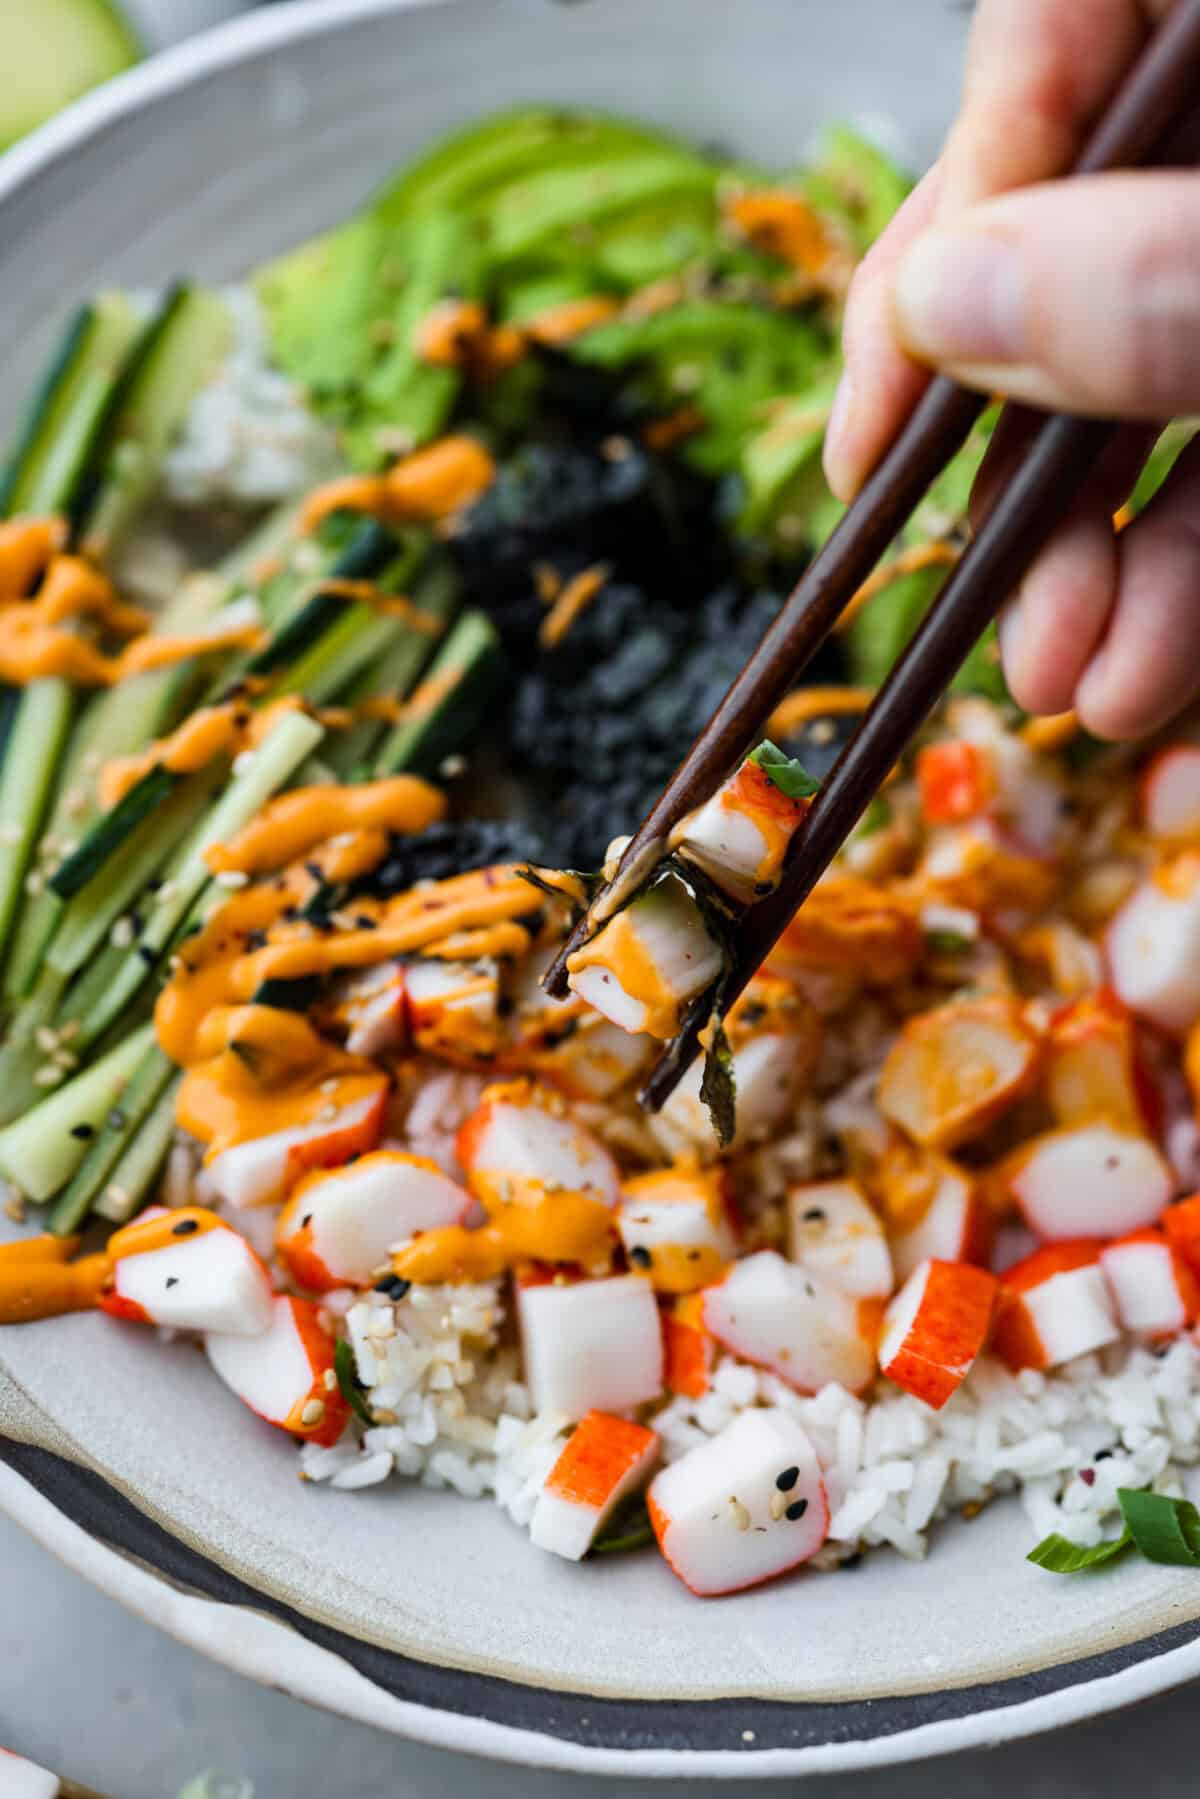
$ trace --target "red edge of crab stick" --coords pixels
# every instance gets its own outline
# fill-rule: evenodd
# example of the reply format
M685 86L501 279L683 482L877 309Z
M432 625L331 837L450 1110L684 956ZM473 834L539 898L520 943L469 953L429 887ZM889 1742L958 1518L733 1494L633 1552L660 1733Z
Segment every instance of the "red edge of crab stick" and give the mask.
M995 1275L969 1264L931 1260L919 1265L887 1308L878 1352L881 1371L891 1380L936 1410L942 1407L965 1378L986 1340L998 1287Z
M1002 1274L991 1346L1014 1372L1024 1367L1045 1368L1105 1346L1119 1337L1119 1328L1099 1257L1100 1245L1091 1240L1047 1244Z
M536 1505L530 1527L531 1540L540 1547L571 1560L581 1560L617 1503L645 1481L659 1455L660 1439L654 1430L595 1409L586 1414L570 1437L551 1470Z

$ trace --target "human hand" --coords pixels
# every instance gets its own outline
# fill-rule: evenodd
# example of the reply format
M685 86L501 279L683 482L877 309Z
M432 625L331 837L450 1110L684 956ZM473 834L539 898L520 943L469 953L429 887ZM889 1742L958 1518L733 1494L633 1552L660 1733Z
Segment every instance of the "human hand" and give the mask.
M861 265L850 292L845 322L846 372L826 440L826 471L836 494L849 500L891 440L936 367L973 387L1041 406L1131 421L1001 617L1000 638L1007 680L1019 704L1048 714L1076 706L1087 729L1120 739L1153 730L1200 691L1200 446L1186 450L1164 487L1131 527L1117 536L1111 516L1129 494L1162 419L1200 410L1200 173L1156 171L1059 181L1170 0L982 0L972 36L961 112L938 162ZM983 509L1022 447L1014 433L994 443L976 488L972 510Z

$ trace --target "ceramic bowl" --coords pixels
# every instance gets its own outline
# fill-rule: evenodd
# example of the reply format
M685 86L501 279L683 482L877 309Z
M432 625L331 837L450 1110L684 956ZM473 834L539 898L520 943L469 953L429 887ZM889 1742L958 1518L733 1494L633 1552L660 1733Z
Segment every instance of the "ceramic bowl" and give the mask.
M797 1579L715 1603L695 1601L655 1556L575 1567L535 1553L497 1509L416 1488L341 1494L300 1484L293 1448L231 1402L192 1348L127 1341L111 1321L90 1315L4 1334L0 1346L0 1501L75 1565L163 1625L240 1669L347 1713L444 1745L553 1766L652 1774L789 1774L886 1762L1042 1729L1140 1697L1197 1671L1200 1582L1130 1561L1096 1580L1058 1581L1026 1563L1029 1526L1012 1503L943 1530L922 1566L879 1551L855 1573ZM954 100L965 10L944 0L585 0L313 0L255 15L150 63L79 106L0 162L0 289L5 357L0 428L7 426L69 305L105 282L156 282L178 271L224 279L349 212L392 166L458 120L519 100L548 99L624 110L775 163L795 160L819 122L841 114L897 132L916 161L933 153Z

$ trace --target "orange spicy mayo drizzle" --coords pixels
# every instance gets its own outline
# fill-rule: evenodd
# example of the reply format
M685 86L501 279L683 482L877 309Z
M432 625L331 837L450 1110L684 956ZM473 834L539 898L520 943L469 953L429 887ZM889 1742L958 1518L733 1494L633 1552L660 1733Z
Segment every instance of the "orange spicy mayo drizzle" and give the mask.
M350 832L370 832L375 862L381 859L387 847L387 832L418 833L444 817L447 805L441 792L417 777L400 775L352 786L325 784L295 790L276 797L231 839L208 850L206 859L213 872L234 871L255 875L280 868L299 859L325 841Z
M262 638L257 628L243 626L183 637L159 636L150 631L147 614L122 602L104 574L86 559L62 552L66 526L58 519L22 518L0 524L0 679L18 685L54 675L85 686L106 686L195 655L232 647L254 647ZM90 620L110 636L132 639L118 654L108 655L71 627L75 621Z
M665 1039L673 1035L678 1026L680 1009L678 1000L639 937L631 908L626 908L607 922L603 930L569 958L568 967L572 974L594 965L607 969L629 997L641 1002L646 1010L640 1029L651 1036Z
M68 1259L78 1247L78 1238L60 1239L50 1236L40 1236L0 1245L0 1324L20 1323L95 1307L111 1275L111 1260L107 1254L92 1255L73 1262Z
M457 434L442 439L406 457L383 475L346 476L326 484L309 496L300 516L300 530L310 533L330 514L342 509L365 513L389 524L431 522L451 516L466 507L490 486L495 476L495 464L485 447L476 438Z
M133 756L113 759L105 765L100 778L100 797L105 807L113 807L150 769L160 766L179 776L197 772L221 756L234 757L243 750L256 747L270 733L283 711L301 709L302 703L297 697L287 697L255 712L244 698L196 710L174 732Z
M421 1284L490 1279L522 1263L536 1260L580 1265L590 1272L608 1273L616 1238L612 1215L605 1203L580 1192L547 1192L529 1205L517 1199L507 1205L486 1201L489 1222L475 1230L453 1225L424 1232L393 1255L393 1270L399 1277Z

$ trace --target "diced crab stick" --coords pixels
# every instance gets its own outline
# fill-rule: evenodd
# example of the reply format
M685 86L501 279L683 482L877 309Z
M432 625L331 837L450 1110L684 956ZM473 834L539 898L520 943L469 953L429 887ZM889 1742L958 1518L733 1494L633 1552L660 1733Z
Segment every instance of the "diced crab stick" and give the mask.
M643 1174L626 1180L615 1218L630 1266L647 1275L657 1291L669 1293L691 1292L714 1281L736 1253L731 1197L726 1174L720 1167L704 1170L683 1166Z
M1169 1243L1194 1274L1200 1275L1200 1193L1185 1198L1167 1207L1163 1213L1160 1222Z
M530 1526L531 1542L569 1560L582 1559L617 1503L646 1483L659 1455L660 1440L654 1430L594 1409L586 1414L570 1437L550 1472L535 1507Z
M972 818L985 811L994 793L996 776L992 756L986 747L963 741L944 741L923 748L916 757L916 776L923 818L930 824L954 823Z
M1177 841L1200 837L1200 745L1178 744L1163 750L1153 757L1143 772L1139 786L1140 817L1148 833L1157 838Z
M407 1040L407 1020L404 964L388 961L346 978L340 987L333 1020L346 1031L346 1047L353 1054L373 1058L403 1050Z
M259 1337L270 1328L274 1294L267 1269L244 1238L208 1209L191 1207L173 1213L155 1207L110 1237L108 1251L112 1264L111 1287L99 1302L113 1316L180 1330L215 1331L247 1337Z
M734 1148L741 1148L771 1133L789 1114L812 1073L820 1037L804 1025L794 1033L767 1031L752 1037L733 1050L732 1071L736 1097ZM661 1116L667 1126L702 1151L716 1151L718 1142L709 1112L701 1098L703 1067L699 1060L688 1069L662 1108Z
M991 1346L1014 1371L1024 1367L1044 1369L1092 1352L1118 1340L1120 1332L1111 1296L1100 1262L1098 1245L1093 1242L1065 1242L1045 1246L1001 1275Z
M375 1091L339 1107L331 1101L328 1109L333 1115L247 1140L217 1153L205 1166L205 1177L210 1189L235 1210L278 1203L302 1175L313 1168L338 1166L376 1147L384 1127L388 1084L382 1080Z
M763 1250L734 1263L722 1281L703 1293L703 1319L706 1329L737 1356L770 1369L799 1391L814 1393L833 1381L856 1393L867 1386L875 1374L875 1342L881 1310L878 1302L853 1299L829 1282L788 1261L773 1250Z
M1053 892L1057 876L1053 861L990 817L980 817L959 825L938 827L930 831L916 877L930 900L936 899L982 913L1008 908L1030 910L1043 906Z
M472 1065L495 1058L504 1036L500 1010L500 986L497 965L489 961L466 963L431 959L409 963L405 978L409 1028L416 1048L448 1061Z
M918 1265L887 1309L879 1344L879 1366L884 1375L935 1410L941 1409L965 1378L986 1341L998 1285L995 1275L969 1264L929 1260Z
M715 1341L703 1325L703 1296L694 1293L680 1296L662 1307L662 1321L664 1352L664 1385L670 1393L699 1399L709 1390L711 1373L715 1358Z
M839 871L822 878L771 951L768 966L771 972L804 984L805 977L814 973L843 972L871 986L887 986L909 975L921 956L922 938L916 906L871 882Z
M1032 1086L1037 1070L1040 1045L1024 1020L1019 1003L1005 997L953 1001L908 1020L888 1055L879 1080L879 1106L884 1115L918 1143L933 1148L950 1148L980 1132Z
M758 1585L806 1562L819 1550L828 1533L829 1508L817 1456L801 1424L777 1408L752 1408L741 1413L708 1442L691 1450L656 1475L647 1493L648 1510L661 1552L677 1576L698 1596L718 1596Z
M1068 815L1063 804L1063 787L1051 764L1013 732L989 702L975 698L959 698L948 707L947 722L964 748L974 748L986 758L993 787L992 810L1020 843L1040 856L1056 849Z
M620 1198L620 1176L615 1160L594 1136L571 1118L561 1094L518 1080L487 1088L479 1105L462 1126L457 1137L457 1154L472 1193L491 1206L515 1198L531 1198L555 1190L582 1193L612 1206Z
M806 1184L792 1188L788 1196L789 1255L794 1262L819 1275L854 1298L888 1299L895 1288L892 1261L882 1222L856 1181L846 1179Z
M888 1224L892 1259L897 1279L905 1281L922 1261L929 1259L988 1264L993 1234L993 1217L977 1181L958 1164L933 1152L916 1150L898 1143L889 1148L875 1172L875 1186Z
M63 1789L57 1776L6 1749L0 1748L0 1791L6 1799L57 1799Z
M646 1066L657 1048L654 1038L628 1033L587 1008L583 1016L571 1021L571 1027L558 1042L548 1042L527 1056L526 1065L541 1078L550 1082L571 1099L604 1100L629 1084Z
M698 906L682 880L669 872L605 923L588 944L568 959L570 987L605 1017L627 1031L668 1039L677 1030L688 1002L714 982L722 967L722 950L710 934Z
M1131 1132L1155 1129L1160 1111L1147 1073L1138 1058L1133 1017L1116 996L1103 989L1071 1004L1053 1020L1047 1037L1044 1081L1047 1100L1059 1124L1072 1126L1103 1117Z
M472 1205L471 1196L428 1158L384 1149L358 1159L345 1168L313 1172L297 1185L278 1220L276 1240L278 1251L297 1284L319 1293L344 1285L366 1286L391 1250L420 1232L463 1223Z
M672 841L683 855L700 866L723 891L744 904L769 894L778 884L791 840L807 813L811 801L806 797L789 797L772 777L756 750L702 807L685 819Z
M217 1375L256 1414L272 1425L326 1447L339 1440L350 1410L339 1389L334 1366L335 1339L322 1327L314 1301L281 1294L275 1298L268 1332L255 1338L212 1332L205 1337L206 1354Z
M1186 855L1139 886L1117 913L1108 929L1105 946L1111 983L1120 999L1135 1013L1171 1033L1183 1035L1200 1017L1200 860Z
M650 1282L638 1274L567 1283L518 1284L516 1305L526 1380L536 1411L558 1411L577 1420L593 1409L622 1413L660 1396L663 1388L663 1344L657 1304Z
M1127 1332L1152 1339L1174 1336L1195 1321L1200 1305L1200 1292L1194 1275L1161 1230L1149 1229L1130 1234L1102 1247L1099 1260L1114 1301L1119 1322Z
M1012 1195L1031 1230L1044 1241L1103 1238L1126 1234L1154 1223L1171 1197L1176 1182L1169 1166L1150 1139L1099 1122L1072 1130L1055 1131L1033 1138L1009 1157L996 1172L1001 1185Z

